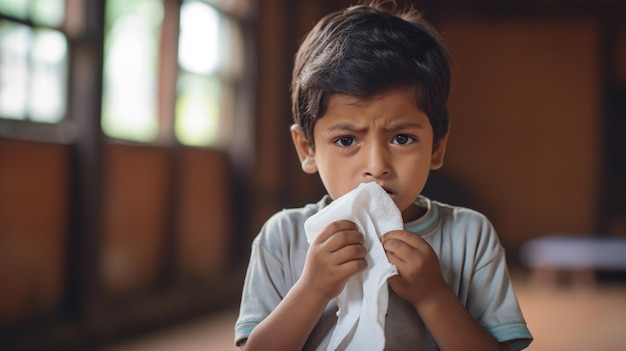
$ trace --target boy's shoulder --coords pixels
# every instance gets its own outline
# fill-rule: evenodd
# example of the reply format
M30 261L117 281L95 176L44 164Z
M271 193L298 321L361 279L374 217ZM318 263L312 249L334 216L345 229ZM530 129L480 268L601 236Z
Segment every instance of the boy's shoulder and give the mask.
M454 205L434 200L430 200L432 208L436 207L443 216L445 220L454 221L462 220L473 221L484 221L489 222L489 221L486 215L479 211L471 208L459 205Z
M430 199L422 196L417 200L420 205L428 209L428 215L437 218L432 221L437 222L437 226L443 229L454 231L458 231L466 233L471 232L477 233L492 232L493 228L492 224L485 214L474 209L467 207L458 205L454 205Z
M433 212L438 212L437 216L439 221L438 227L443 237L469 247L492 247L497 248L500 246L497 232L486 215L478 211L464 206L452 205L436 201L430 201Z
M285 208L275 213L266 221L265 226L287 225L291 225L299 223L303 224L307 219L319 211L330 203L330 199L328 195L325 195L322 199L315 203L309 203L301 207L293 208Z
M310 203L298 208L286 208L279 211L274 214L266 221L256 239L272 246L281 242L282 245L289 244L289 242L300 242L303 237L306 242L304 231L304 222L310 217L326 206L330 203L330 198L327 194L319 201L315 203Z

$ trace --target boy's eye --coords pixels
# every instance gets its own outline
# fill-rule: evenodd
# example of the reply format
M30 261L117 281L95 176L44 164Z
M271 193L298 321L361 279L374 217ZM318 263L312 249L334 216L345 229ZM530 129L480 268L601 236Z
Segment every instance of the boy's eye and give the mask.
M413 143L411 142L415 142L415 138L412 137L407 135L402 135L402 134L394 137L393 142L395 144L403 145Z
M354 137L347 136L343 136L335 140L335 144L341 147L348 147L353 145L355 141Z

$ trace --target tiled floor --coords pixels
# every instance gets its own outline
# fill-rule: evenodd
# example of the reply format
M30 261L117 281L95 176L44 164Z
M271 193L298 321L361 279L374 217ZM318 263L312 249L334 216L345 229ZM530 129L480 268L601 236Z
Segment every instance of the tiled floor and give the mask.
M528 283L526 279L515 279L514 283L518 297L527 321L535 340L527 350L532 351L626 351L626 284L584 288L552 287ZM233 326L237 312L233 309L200 319L193 322L135 340L131 340L103 351L220 351L232 351L237 350L233 345Z

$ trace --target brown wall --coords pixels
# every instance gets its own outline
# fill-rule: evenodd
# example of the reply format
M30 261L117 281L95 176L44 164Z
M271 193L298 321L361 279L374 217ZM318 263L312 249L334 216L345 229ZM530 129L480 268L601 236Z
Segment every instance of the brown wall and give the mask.
M599 189L601 116L599 57L599 29L594 22L586 20L546 19L485 20L450 20L442 26L455 63L450 109L452 126L447 157L446 172L473 195L470 203L480 207L493 221L506 245L517 247L527 239L554 232L594 234Z
M2 286L0 304L0 327L16 321L22 322L45 313L50 313L58 308L62 300L63 287L65 279L65 262L67 241L69 196L68 171L69 166L68 147L62 146L0 139L0 281Z
M108 295L119 296L146 289L157 282L159 275L159 265L164 248L168 214L168 196L167 192L169 179L167 150L117 146L106 147L104 170L104 197L100 268L104 293Z
M81 261L80 244L75 243L95 234L79 232L77 238L72 236L70 221L77 221L77 212L72 211L70 146L5 139L0 139L0 281L2 285L0 304L0 331L21 326L27 330L34 325L67 325L66 336L80 341L72 321L102 323L102 329L123 330L174 316L188 310L201 310L211 303L211 296L233 302L235 297L224 297L240 284L238 272L233 265L234 220L231 197L232 184L230 163L225 153L195 149L174 149L109 144L105 149L103 167L103 197L102 212L97 215L103 224L97 229L94 253L97 257L92 277L93 285L81 288L84 283L71 281L70 272L83 269L68 264L87 265L92 259ZM96 312L94 321L80 321L86 311L72 312L73 304ZM233 274L237 281L223 278Z
M105 196L104 200L101 269L103 290L113 296L124 296L156 286L163 275L166 251L173 249L176 257L177 273L182 279L202 279L216 274L221 270L226 270L231 258L232 227L233 217L231 212L229 164L225 154L197 149L187 149L176 155L175 163L171 163L168 149L115 145L107 147L105 159ZM167 239L168 223L173 218L176 233L175 248L168 248L169 243ZM180 167L180 176L175 179L170 167ZM170 186L174 189L174 198L169 197ZM168 213L173 208L175 213Z

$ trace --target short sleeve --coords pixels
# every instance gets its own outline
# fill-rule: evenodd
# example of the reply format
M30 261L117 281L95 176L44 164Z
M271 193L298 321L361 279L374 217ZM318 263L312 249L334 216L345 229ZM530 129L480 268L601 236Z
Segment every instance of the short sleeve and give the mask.
M308 243L304 234L303 224L306 219L320 207L317 203L297 209L283 210L277 213L267 221L252 243L251 252L243 287L239 315L235 325L235 344L240 345L249 336L253 329L277 307L301 274L308 248Z
M242 294L239 317L235 326L235 343L239 346L250 334L254 327L270 314L273 309L279 304L283 296L284 283L279 279L282 266L277 257L271 254L261 243L260 236L253 241L249 264L244 283Z
M498 240L495 232L489 223L483 226L484 231L477 255L476 267L473 273L468 293L467 309L494 337L499 342L509 342L509 350L522 350L530 344L532 337L527 327L513 289L506 264L505 253Z

